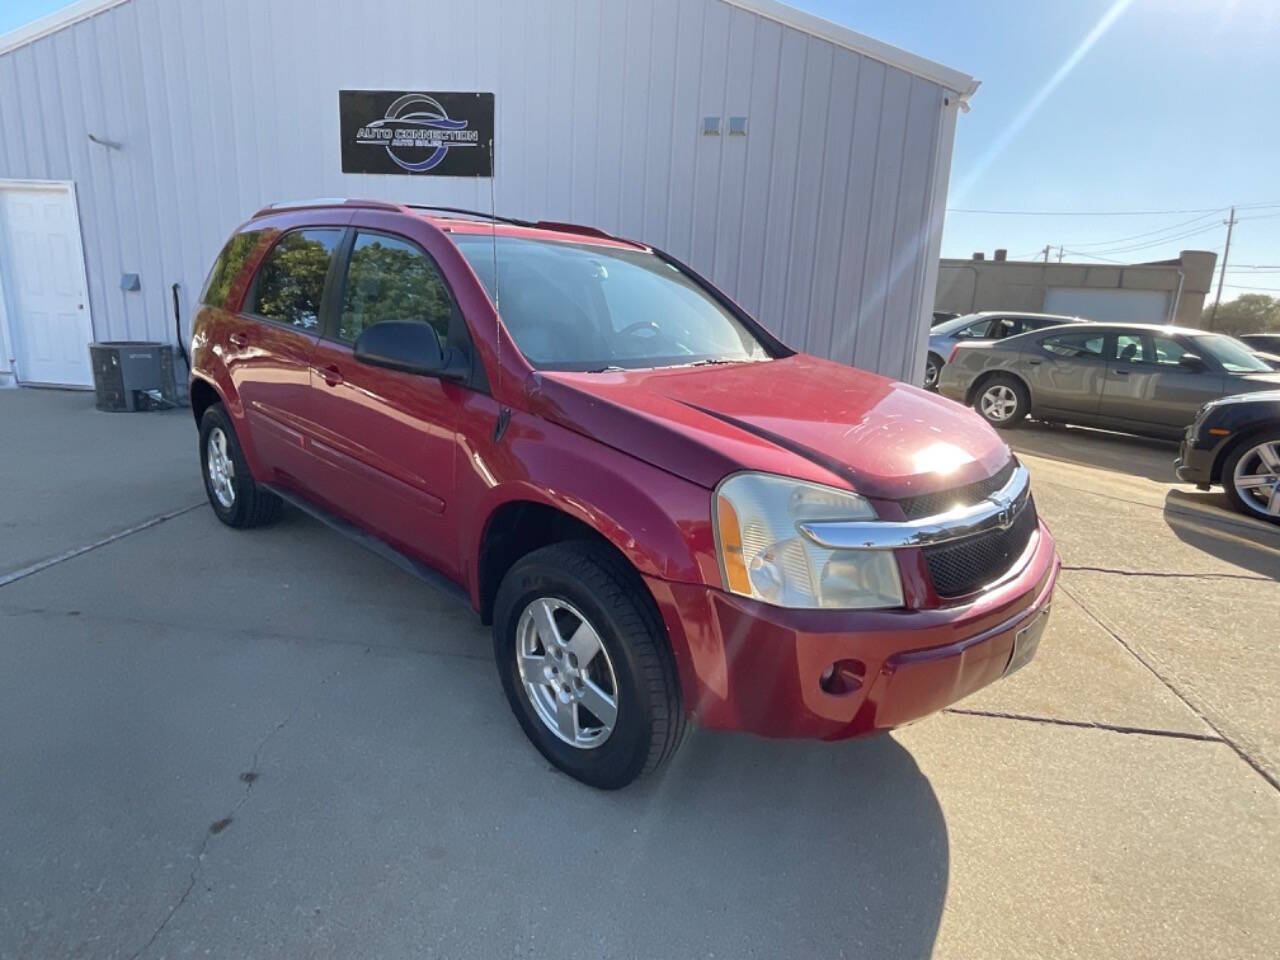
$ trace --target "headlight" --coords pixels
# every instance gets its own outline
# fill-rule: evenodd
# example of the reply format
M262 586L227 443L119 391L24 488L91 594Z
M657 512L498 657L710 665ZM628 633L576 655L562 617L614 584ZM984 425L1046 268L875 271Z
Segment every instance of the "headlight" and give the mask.
M818 546L799 534L796 524L807 521L876 520L876 514L867 500L851 492L770 474L740 473L723 480L715 494L715 526L717 549L726 586L731 592L783 607L860 609L901 607L903 603L901 582L892 550L834 550Z

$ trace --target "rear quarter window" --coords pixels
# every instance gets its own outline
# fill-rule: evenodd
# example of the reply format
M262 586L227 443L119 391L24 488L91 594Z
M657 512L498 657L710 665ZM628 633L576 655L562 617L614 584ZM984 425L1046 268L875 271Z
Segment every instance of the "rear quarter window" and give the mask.
M237 301L247 288L251 277L252 265L257 262L258 254L270 242L264 231L247 231L235 235L227 242L213 265L200 298L201 303L217 308L224 308L228 303Z

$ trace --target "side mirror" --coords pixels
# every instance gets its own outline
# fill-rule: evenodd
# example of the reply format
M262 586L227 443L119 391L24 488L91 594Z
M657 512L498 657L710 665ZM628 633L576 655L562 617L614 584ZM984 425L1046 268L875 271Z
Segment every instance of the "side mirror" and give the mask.
M1184 353L1179 360L1179 365L1189 372L1201 372L1208 368L1204 360L1197 355L1188 353Z
M415 374L454 380L465 380L468 372L468 365L456 350L442 351L434 326L424 322L400 321L386 321L366 328L358 337L354 346L355 360L365 364Z

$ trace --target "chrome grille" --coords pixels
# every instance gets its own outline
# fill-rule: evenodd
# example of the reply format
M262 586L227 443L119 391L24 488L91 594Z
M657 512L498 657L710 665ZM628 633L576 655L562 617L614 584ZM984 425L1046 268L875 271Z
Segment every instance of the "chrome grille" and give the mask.
M898 502L909 520L941 514L957 506L967 506L977 503L1004 487L1015 471L1017 463L1012 457L1003 468L991 477L961 487L905 499Z
M1018 507L1011 526L1004 530L994 530L953 542L922 548L923 553L935 590L940 597L949 598L965 596L1001 578L1023 553L1038 527L1037 514L1033 499L1028 495Z

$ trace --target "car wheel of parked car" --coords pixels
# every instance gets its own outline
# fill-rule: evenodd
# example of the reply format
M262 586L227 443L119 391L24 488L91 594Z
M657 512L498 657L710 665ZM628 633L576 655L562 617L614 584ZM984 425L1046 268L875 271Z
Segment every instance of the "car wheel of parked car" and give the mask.
M997 375L983 382L978 390L974 406L978 413L989 423L998 428L1005 428L1013 426L1025 418L1029 410L1030 404L1026 389L1021 382L1011 376Z
M542 547L517 561L503 579L495 601L493 632L496 663L509 704L529 739L552 764L584 783L604 789L620 788L661 765L677 750L687 726L673 658L656 605L632 570L606 546L583 540Z
M943 362L941 357L931 352L927 356L923 387L929 390L936 390Z
M1280 523L1280 433L1249 439L1236 448L1224 463L1222 477L1225 491L1235 507L1245 514L1256 516L1274 523Z
M206 410L201 420L200 435L200 448L205 488L214 512L222 522L232 527L245 528L267 524L278 518L283 503L276 495L258 486L253 479L229 418L221 404L214 404Z

